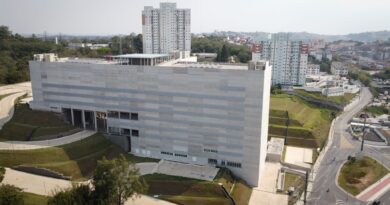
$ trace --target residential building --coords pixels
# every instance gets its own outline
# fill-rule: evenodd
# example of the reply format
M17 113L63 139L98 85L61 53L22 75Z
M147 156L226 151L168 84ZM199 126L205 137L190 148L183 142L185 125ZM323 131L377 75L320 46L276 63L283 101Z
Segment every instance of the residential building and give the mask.
M319 75L320 73L320 65L316 64L308 64L307 67L306 74L307 76L312 75Z
M33 100L30 104L32 109L45 110L63 113L64 117L75 126L107 133L111 136L110 138L135 155L201 165L228 167L235 174L253 186L258 186L266 158L271 77L271 68L267 62L252 62L247 66L227 64L200 64L171 60L167 55L153 54L133 54L110 57L109 60L87 59L59 59L53 62L37 61L29 61L33 96Z
M174 51L191 51L191 34L190 25L191 20L190 9L176 9L176 3L169 3L165 2L160 4L160 8L154 8L150 6L145 6L142 15L143 44L143 52L147 54L168 54Z
M272 85L304 85L306 81L306 74L308 59L308 45L303 43L300 41L290 41L288 33L278 33L272 35L271 41L263 41L258 44L252 45L252 58L255 60L269 60L273 68L272 71Z
M334 75L338 75L343 76L348 75L348 71L347 66L348 68L347 64L346 64L342 62L332 62L331 67L331 73Z

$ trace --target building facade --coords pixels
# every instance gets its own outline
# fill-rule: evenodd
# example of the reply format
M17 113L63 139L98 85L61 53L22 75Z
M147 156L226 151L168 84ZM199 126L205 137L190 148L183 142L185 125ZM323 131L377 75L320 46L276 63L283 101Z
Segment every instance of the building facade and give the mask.
M319 75L320 73L320 65L316 64L308 64L307 67L306 74L307 76L314 75Z
M81 63L65 61L57 62L30 61L30 72L33 94L32 109L47 110L63 113L66 118L74 125L87 129L93 129L115 135L126 147L127 151L139 156L149 157L202 165L223 166L227 167L251 185L258 186L261 172L264 167L267 145L271 68L265 63L240 69L209 68L196 68L185 65L179 67L171 66L165 67L159 66L121 65L110 62L85 62Z
M191 20L190 9L176 9L176 3L165 3L160 3L160 8L154 8L150 6L145 6L142 12L143 45L143 52L146 54L168 54L174 51L191 51Z
M303 43L300 41L291 41L289 38L289 34L285 33L278 33L272 35L271 41L263 41L257 44L252 47L252 60L268 60L272 66L272 85L304 85L306 81L306 72L308 60L308 45Z
M331 67L331 73L334 75L338 75L343 76L348 75L348 71L347 67L348 67L346 63L340 62L332 62Z

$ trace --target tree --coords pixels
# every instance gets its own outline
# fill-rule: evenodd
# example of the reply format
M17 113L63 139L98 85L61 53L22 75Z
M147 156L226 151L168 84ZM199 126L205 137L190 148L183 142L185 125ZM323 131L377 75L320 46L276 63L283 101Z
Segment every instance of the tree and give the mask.
M130 197L136 194L145 192L147 188L145 181L140 177L139 170L135 166L135 164L131 163L122 155L120 155L119 158L112 160L108 160L104 158L98 162L97 167L94 174L92 183L95 188L94 192L95 204L112 204L123 205L126 200Z
M80 185L70 188L72 189L67 189L57 192L53 197L49 198L48 203L48 205L87 205L92 204L93 201L92 192L89 186L90 185Z
M0 167L0 183L3 181L4 177L6 171L4 167Z
M225 43L222 47L222 50L221 48L220 53L218 61L221 62L227 62L230 55L227 47Z
M139 34L135 37L133 37L133 46L134 48L136 53L143 53L143 43L142 34Z
M10 30L9 32L9 28L6 26L0 26L0 39L6 39L10 38L11 34L12 34Z
M4 184L0 186L0 205L22 205L24 204L22 192L21 191L23 190L12 185Z

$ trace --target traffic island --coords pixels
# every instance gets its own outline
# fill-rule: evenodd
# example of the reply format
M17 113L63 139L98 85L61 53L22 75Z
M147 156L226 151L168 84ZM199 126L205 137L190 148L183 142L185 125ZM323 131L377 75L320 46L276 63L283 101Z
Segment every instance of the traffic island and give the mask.
M367 156L363 156L363 157L359 159L355 157L348 157L348 159L341 168L338 175L337 181L339 186L345 191L355 196L357 195L369 187L377 182L389 173L389 170L377 161Z

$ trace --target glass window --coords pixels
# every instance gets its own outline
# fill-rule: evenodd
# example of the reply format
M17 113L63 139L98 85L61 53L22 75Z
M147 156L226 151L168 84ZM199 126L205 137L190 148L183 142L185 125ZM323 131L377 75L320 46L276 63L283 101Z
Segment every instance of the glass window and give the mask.
M131 120L138 120L138 113L131 113Z
M139 137L139 130L134 129L132 130L131 131L131 135L135 137Z

